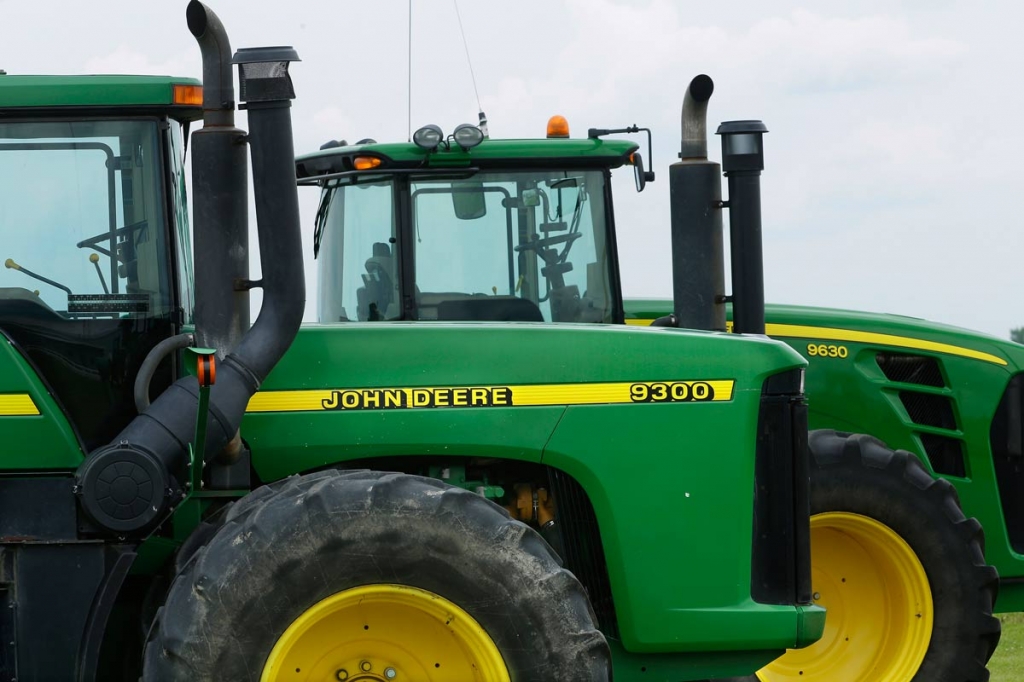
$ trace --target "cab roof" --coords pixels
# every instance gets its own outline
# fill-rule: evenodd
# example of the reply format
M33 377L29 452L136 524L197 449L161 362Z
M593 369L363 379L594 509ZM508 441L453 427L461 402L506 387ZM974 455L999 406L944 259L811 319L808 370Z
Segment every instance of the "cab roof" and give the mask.
M464 151L452 141L450 150L440 146L436 151L429 152L412 143L372 143L334 147L299 156L296 161L297 178L311 180L322 176L354 171L354 160L359 157L380 158L380 165L364 172L368 174L386 173L390 170L417 170L432 171L446 169L474 168L478 169L541 168L548 166L586 168L616 168L629 162L629 156L638 149L637 144L627 140L546 138L542 139L485 139L479 145Z
M65 112L70 109L82 109L91 111L136 110L140 113L150 109L171 113L176 119L195 120L202 117L202 107L197 104L177 104L174 98L174 85L201 86L200 81L190 78L163 76L119 75L16 75L0 74L0 117L21 115L27 112Z

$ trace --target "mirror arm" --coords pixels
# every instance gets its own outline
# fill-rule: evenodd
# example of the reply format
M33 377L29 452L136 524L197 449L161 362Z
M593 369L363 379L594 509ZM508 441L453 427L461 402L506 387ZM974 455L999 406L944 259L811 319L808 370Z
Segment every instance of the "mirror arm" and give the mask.
M626 133L627 134L634 134L642 132L646 133L648 138L648 161L653 169L653 150L651 129L644 127L639 127L635 124L624 128L611 129L593 128L588 129L588 139L597 139L606 135ZM651 170L649 171L644 171L644 178L646 182L653 182L655 179L655 172Z

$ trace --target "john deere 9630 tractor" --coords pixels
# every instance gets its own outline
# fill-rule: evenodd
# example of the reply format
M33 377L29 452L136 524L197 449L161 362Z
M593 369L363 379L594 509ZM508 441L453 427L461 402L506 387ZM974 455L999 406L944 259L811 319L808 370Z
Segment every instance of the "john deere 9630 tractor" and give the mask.
M652 346L675 327L727 331L727 306L739 330L764 334L759 224L747 226L760 212L757 186L764 126L754 120L723 123L723 165L729 180L729 201L721 201L721 167L707 160L706 108L713 86L706 76L692 82L684 99L681 161L670 166L674 297L671 301L622 301L615 248L617 237L609 187L611 171L632 166L639 190L652 178L633 143L608 139L608 134L638 132L644 129L591 129L585 139L570 139L566 120L556 116L541 140L492 140L465 124L446 137L437 126L424 126L409 144L333 143L297 160L299 182L322 188L315 232L319 263L319 319L326 329L354 326L373 344L393 350L392 364L409 362L408 351L385 342L399 334L431 333L418 344L441 358L452 349L469 364L496 340L443 340L450 321L504 321L512 337L543 322L581 335L547 342L528 363L558 373L587 365L609 374L652 359ZM789 654L757 673L763 681L868 682L982 682L1000 630L992 611L999 582L983 555L984 539L978 520L965 518L957 499L995 535L986 555L1003 573L1003 591L1024 573L1022 505L1016 501L1022 449L1020 393L1024 348L911 320L788 307L769 307L767 333L784 339L811 362L807 382L812 427L826 430L811 432L813 600L829 610L824 637L815 645ZM378 412L366 412L366 394L281 394L257 394L250 409L306 409L318 399L333 409L353 410L368 423L382 423ZM631 347L583 344L595 323L651 325L652 336ZM658 475L673 480L675 505L652 507L648 523L685 519L694 499L689 478L659 468ZM594 448L624 435L648 443L640 449L621 443L623 453L655 450L652 427L638 411L627 424L594 432ZM655 402L715 394L719 389L663 383L630 389L637 400ZM731 211L732 296L724 290L722 210ZM283 442L301 429L300 421L280 434L261 426L256 436ZM463 369L442 364L452 383L465 383ZM705 367L719 358L698 353L689 358ZM431 330L404 322L413 320L436 321ZM488 428L474 416L462 429ZM1006 610L1024 608L1011 594ZM323 445L311 439L311 462ZM715 462L716 470L728 476L730 464ZM677 432L688 433L692 425L678 423ZM450 447L444 435L435 447Z
M681 680L750 674L787 650L809 645L823 633L825 611L811 602L804 359L783 343L753 335L556 323L622 321L622 303L616 289L608 171L629 161L632 144L573 140L538 143L528 164L516 145L493 142L462 152L478 135L463 129L446 150L379 146L374 154L340 150L317 171L326 191L318 235L325 281L339 284L322 302L324 324L299 328L305 299L289 109L288 47L241 50L235 55L250 131L236 129L230 43L217 17L193 0L186 18L203 51L204 80L131 77L44 77L0 75L0 300L0 676L5 680L361 680L606 680ZM258 280L248 273L246 180L250 155L262 261ZM195 259L190 247L182 165L188 129L202 118L192 135ZM262 309L250 327L248 291L263 287ZM361 237L342 230L357 219L368 228Z

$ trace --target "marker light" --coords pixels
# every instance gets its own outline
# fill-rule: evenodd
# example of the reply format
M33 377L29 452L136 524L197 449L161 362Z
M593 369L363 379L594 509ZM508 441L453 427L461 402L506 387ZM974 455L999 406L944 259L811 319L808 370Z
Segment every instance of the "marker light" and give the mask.
M196 85L187 85L182 84L173 86L173 103L180 105L192 105L201 106L203 102L203 90L202 86Z
M445 135L437 125L429 124L417 130L413 135L413 142L421 148L430 151L435 150Z
M480 144L485 137L481 129L471 124L466 123L457 126L453 133L453 137L455 141L463 150L467 150Z
M379 167L381 164L381 158L362 156L360 157L355 157L353 161L353 165L356 170L366 170Z
M569 125L566 118L560 115L554 115L549 120L547 126L547 138L569 138Z

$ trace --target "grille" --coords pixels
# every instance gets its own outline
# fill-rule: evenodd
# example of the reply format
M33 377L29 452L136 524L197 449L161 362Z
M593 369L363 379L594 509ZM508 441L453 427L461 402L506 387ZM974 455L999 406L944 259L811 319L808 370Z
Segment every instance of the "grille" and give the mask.
M582 487L573 478L555 469L548 469L557 509L557 518L562 534L565 565L577 578L587 591L601 630L607 637L618 638L619 634L605 558L594 510Z
M966 472L962 444L960 440L933 434L919 434L926 453L931 464L936 473L949 476L966 477Z
M912 421L918 424L950 430L954 430L957 428L951 400L945 396L921 393L913 391L900 391L899 396L901 401Z
M946 387L937 359L920 356L888 353L877 353L876 362L885 375L890 381L936 387Z

